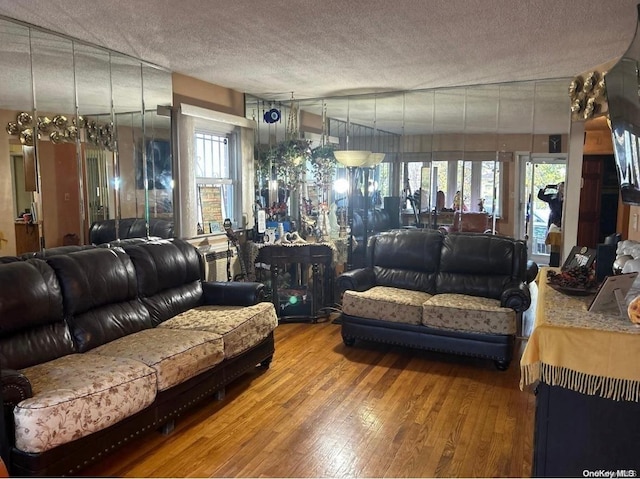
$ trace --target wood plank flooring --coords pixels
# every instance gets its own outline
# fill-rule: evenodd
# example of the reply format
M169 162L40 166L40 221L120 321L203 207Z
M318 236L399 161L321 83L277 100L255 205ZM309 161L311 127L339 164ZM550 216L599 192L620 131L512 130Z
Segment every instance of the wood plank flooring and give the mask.
M276 331L276 354L269 370L256 370L229 386L224 401L213 400L194 409L179 420L175 431L169 437L152 432L80 473L89 476L160 477L528 477L531 472L534 405L533 393L519 390L519 358L523 344L518 344L515 358L507 372L500 372L488 361L360 342L353 347L343 346L338 325L328 322L317 324L281 324Z

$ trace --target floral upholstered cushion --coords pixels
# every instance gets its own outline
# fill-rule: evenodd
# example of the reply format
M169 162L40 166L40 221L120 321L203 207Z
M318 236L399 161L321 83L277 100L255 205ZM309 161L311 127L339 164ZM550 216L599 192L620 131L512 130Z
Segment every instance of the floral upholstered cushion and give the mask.
M342 310L344 314L366 318L418 325L422 322L422 304L433 296L428 293L383 286L376 286L368 290L361 292L349 290L345 291L342 303Z
M157 328L204 331L219 334L223 338L225 358L230 358L238 355L256 345L264 339L276 328L278 321L273 303L267 302L262 302L251 306L228 306L210 305L197 307L180 314L160 324Z
M137 360L156 370L158 391L163 391L192 377L220 363L224 358L222 337L217 334L200 331L173 331L165 329L156 328L142 331L128 335L91 350L86 353L129 358Z
M16 446L19 450L30 453L39 453L106 428L140 411L150 405L156 397L156 375L153 369L140 362L131 359L84 354L73 354L21 370L32 385L33 397L21 401L14 409Z
M507 334L516 334L516 315L512 309L501 307L499 300L460 294L436 294L423 304L422 324L434 328L476 333Z

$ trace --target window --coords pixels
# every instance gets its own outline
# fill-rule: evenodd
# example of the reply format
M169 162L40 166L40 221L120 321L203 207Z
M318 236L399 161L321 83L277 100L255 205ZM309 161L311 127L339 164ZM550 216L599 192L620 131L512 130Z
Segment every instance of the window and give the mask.
M253 185L248 184L253 166L254 140L254 122L242 117L181 103L175 124L178 137L176 161L177 181L175 186L177 235L188 238L201 234L221 232L224 219L229 218L234 229L247 228L252 218L252 206L255 200Z
M445 196L445 207L450 208L454 206L457 191L460 191L463 203L467 211L480 211L481 208L491 214L495 211L498 216L500 215L501 194L500 189L501 167L500 162L492 160L438 160L430 162L407 162L407 170L409 185L414 192L414 185L418 185L419 178L418 173L422 165L430 165L433 177L431 204L436 205L436 191L442 191Z
M482 201L483 207L488 213L493 214L495 208L496 215L500 216L501 194L500 184L501 172L501 163L497 161L481 161L481 175L479 188L480 190L480 197L479 201Z
M223 219L234 217L234 182L232 178L232 164L230 152L234 137L233 133L229 134L218 134L196 129L195 134L195 172L198 198L197 205L198 233L205 234L223 232Z

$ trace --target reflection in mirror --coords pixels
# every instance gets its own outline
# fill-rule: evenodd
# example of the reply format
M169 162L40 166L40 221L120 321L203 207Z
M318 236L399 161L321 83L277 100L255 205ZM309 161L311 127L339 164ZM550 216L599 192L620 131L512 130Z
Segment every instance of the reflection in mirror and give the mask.
M0 150L0 256L20 254L40 247L39 236L39 226L24 221L21 214L31 214L31 205L35 188L35 165L32 147L27 148L29 155L25 158L18 133L17 116L23 111L33 116L33 103L30 58L29 31L27 27L0 19L0 63L4 66L0 71L0 118L3 127L0 131L3 146Z
M138 174L136 178L136 189L142 186L145 192L146 200L146 206L145 217L149 222L151 218L173 219L174 187L171 145L171 119L169 105L166 98L171 98L172 91L171 78L162 70L142 64L144 112L144 150L146 154L146 184L138 184Z
M142 72L140 62L118 54L111 54L111 80L112 84L115 142L118 148L114 154L114 177L112 183L114 191L116 228L116 234L118 238L124 237L119 227L121 219L130 218L145 218L145 204L144 185L146 181L146 160L143 145L143 131ZM135 178L142 178L142 182L137 182Z
M134 218L148 219L145 184L136 181L143 175L147 144L157 141L170 141L170 122L156 117L156 105L172 105L171 74L167 71L144 65L138 60L0 17L0 59L5 67L0 73L0 117L6 126L3 136L6 147L0 157L1 198L0 211L0 254L25 253L63 245L90 242L89 226L95 222L109 220L109 235L100 238L107 242L119 236L118 221L123 215ZM18 204L38 222L30 230L30 243L22 241L16 214ZM153 198L155 214L173 217L171 192L168 200ZM149 138L144 138L143 83L145 78L150 91L145 100L153 111L146 115L151 127ZM24 183L14 180L24 171ZM139 227L135 235L144 234Z
M37 115L37 135L36 154L39 189L40 193L35 200L42 226L43 247L47 248L70 244L79 244L82 235L80 220L81 205L80 201L79 172L76 150L77 127L75 115L74 67L73 44L69 39L36 30L31 30L31 50L34 90L34 104Z
M429 223L429 213L432 204L435 204L435 190L431 191L432 176L435 169L431 168L434 121L434 91L421 91L419 92L409 92L405 94L404 118L404 137L402 154L405 162L415 162L419 165L423 165L420 175L419 194L414 196L417 208L420 212L420 220L421 224Z
M97 221L103 221L110 218L110 213L113 209L113 197L108 180L113 177L113 149L99 137L100 129L111 122L111 97L110 63L109 53L97 48L77 43L74 48L75 62L76 93L78 104L79 126L85 126L81 131L80 156L84 171L84 177L80 176L83 205L85 205L85 212L81 219L83 223L84 243L89 243L88 227Z
M339 138L339 149L377 150L386 153L384 162L375 173L382 195L388 180L388 194L417 200L423 214L430 215L430 210L444 202L443 208L466 207L468 211L478 211L500 219L500 233L514 232L515 220L509 213L513 206L504 193L517 186L514 151L546 152L549 134L568 134L570 113L565 79L552 80L405 92L382 93L324 99L330 136ZM277 138L273 133L285 127L266 124L262 119L260 105L270 107L278 102L248 98L248 114L252 108L258 111L260 143L264 144ZM320 102L312 99L298 101L302 119L308 114L321 116ZM410 218L411 203L407 201L402 204ZM337 178L341 177L342 168L337 166ZM306 131L304 121L301 130Z

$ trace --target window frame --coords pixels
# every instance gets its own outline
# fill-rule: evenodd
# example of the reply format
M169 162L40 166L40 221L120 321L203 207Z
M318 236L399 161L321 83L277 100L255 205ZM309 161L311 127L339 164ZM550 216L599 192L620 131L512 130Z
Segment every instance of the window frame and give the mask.
M242 179L239 173L241 169L240 128L236 127L230 128L226 125L215 121L198 119L193 132L194 158L194 179L196 191L196 215L198 223L205 231L196 236L225 234L223 230L215 231L207 231L203 222L200 192L200 186L211 186L232 187L228 199L223 199L227 207L223 209L223 220L229 218L235 227L239 224L242 217L242 204L241 189ZM198 136L226 138L226 166L219 165L220 172L226 169L228 176L198 176L198 169L197 160L199 151L198 151ZM215 170L215 164L212 163L212 170Z

